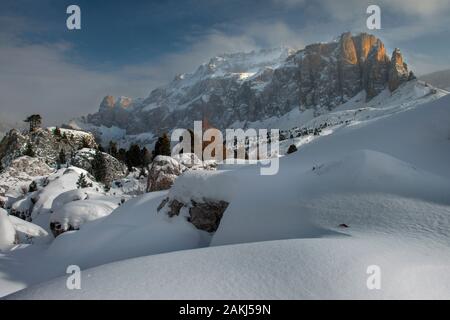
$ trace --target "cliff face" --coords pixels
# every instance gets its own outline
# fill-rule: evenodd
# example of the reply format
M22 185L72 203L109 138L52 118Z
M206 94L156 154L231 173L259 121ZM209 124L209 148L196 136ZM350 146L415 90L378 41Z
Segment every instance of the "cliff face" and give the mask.
M179 75L169 84L152 91L148 98L135 101L123 97L116 100L110 96L105 97L98 112L78 120L80 126L115 126L127 130L127 134L138 134L144 132L152 132L156 134L176 128L192 128L194 120L201 120L206 115L213 126L219 129L230 127L234 123L242 123L280 116L297 107L301 109L331 110L365 89L367 100L371 99L387 87L392 91L410 78L407 66L403 61L400 51L396 49L390 59L381 40L372 35L364 33L356 35L345 33L333 42L312 44L299 51L295 51L283 48L217 56L201 66L192 74Z

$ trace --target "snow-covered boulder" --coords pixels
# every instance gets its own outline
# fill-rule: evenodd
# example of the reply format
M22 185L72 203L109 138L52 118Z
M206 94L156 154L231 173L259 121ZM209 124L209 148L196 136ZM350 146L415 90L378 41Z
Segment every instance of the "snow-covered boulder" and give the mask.
M189 171L177 179L174 185L170 190L167 198L162 201L158 209L161 210L170 217L179 216L184 207L187 212L186 218L190 222L197 228L209 232L215 232L217 229L224 213L228 206L233 194L233 185L236 180L223 172L213 171Z
M11 222L7 213L4 209L0 209L0 251L6 251L16 243L17 243L17 235L14 226Z
M217 165L215 161L202 161L193 153L186 153L182 154L178 154L173 157L165 156L157 156L152 163L149 170L147 186L147 192L159 191L169 189L173 184L176 178L184 172L190 170L215 170Z
M119 195L109 195L93 188L80 189L70 190L60 194L53 199L50 218L50 229L55 237L64 232L71 230L78 230L82 224L101 218L108 215L124 201L126 197Z
M19 243L30 244L42 243L46 243L50 242L52 238L49 236L48 232L39 226L30 222L24 220L11 215L10 214L9 218L15 229L17 234L17 238Z
M19 197L28 191L31 182L39 178L44 177L55 171L46 164L45 160L41 158L35 158L24 156L13 160L9 166L0 175L0 195L9 195L13 197Z
M67 231L74 230L78 230L82 224L107 216L118 206L118 203L114 202L109 199L103 200L85 200L73 201L66 204L53 213L50 218L50 227L52 232L55 237Z
M186 167L172 157L159 155L153 161L150 167L149 174L148 173L147 191L150 192L164 190L169 189L173 184L175 180L182 172L186 170Z
M115 180L123 178L126 176L127 170L126 166L118 160L112 156L106 153L102 152L103 157L105 160L107 169L105 182L106 181L110 183ZM77 151L74 156L71 160L72 165L83 169L89 172L92 172L92 162L94 158L96 151L95 149L85 148Z
M34 201L33 195L35 194L34 192L16 201L12 204L10 214L26 221L31 221L31 215L33 208L35 199Z

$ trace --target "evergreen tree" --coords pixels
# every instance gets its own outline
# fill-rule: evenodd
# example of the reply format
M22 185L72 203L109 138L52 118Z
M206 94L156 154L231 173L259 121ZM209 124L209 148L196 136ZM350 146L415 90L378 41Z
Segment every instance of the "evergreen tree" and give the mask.
M76 184L78 189L81 189L85 188L90 187L93 185L90 183L88 183L87 179L86 181L86 177L83 172L79 175L79 177Z
M110 141L109 144L108 153L112 156L116 158L118 158L118 154L117 143L112 141Z
M31 157L35 157L35 153L32 147L31 143L28 143L26 149L24 153L24 155Z
M287 152L287 154L290 154L296 152L298 150L296 146L293 144L291 144L288 149Z
M33 192L37 191L38 187L37 189L37 185L36 181L32 181L29 186L28 192Z
M54 131L53 129L53 134L57 137L62 137L61 131L59 127L55 127Z
M142 166L142 158L141 151L140 147L136 144L132 144L126 154L126 163L130 171L131 171L132 167L138 167Z
M125 149L124 148L120 148L118 151L117 155L117 159L124 163L126 163L127 153Z
M165 132L162 137L159 137L155 144L154 153L154 158L159 155L170 156L171 154L170 143L170 139L169 139L167 134Z
M81 144L80 149L86 148L90 148L91 146L91 145L87 137L88 136L83 136Z
M58 162L61 166L61 164L65 164L67 159L66 160L66 155L63 149L61 149L58 156Z
M38 114L34 114L26 118L24 121L24 122L28 122L30 126L30 132L36 131L37 129L41 127L42 121L42 117Z
M106 181L107 173L107 166L105 158L102 152L98 150L96 150L94 157L92 161L92 173L97 181L104 183Z
M4 170L4 168L0 160L0 175Z

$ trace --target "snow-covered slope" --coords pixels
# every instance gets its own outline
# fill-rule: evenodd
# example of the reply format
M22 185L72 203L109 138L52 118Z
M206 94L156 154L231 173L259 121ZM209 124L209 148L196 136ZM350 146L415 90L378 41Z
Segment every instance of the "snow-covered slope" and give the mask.
M445 90L450 91L450 70L443 70L421 76L420 79L429 83L432 85Z
M450 271L448 255L442 248L433 250L430 259L426 249L399 242L394 238L334 238L284 240L199 249L127 260L83 271L81 281L81 290L68 290L65 285L66 276L7 297L7 299L224 299L388 299L446 299L450 298ZM366 285L368 276L366 272L368 267L375 264L379 265L382 271L381 290L369 290Z
M180 215L170 218L157 208L166 196L166 192L153 193L130 200L107 217L86 224L78 231L65 233L49 246L19 248L0 257L3 294L63 275L68 264L79 264L82 269L82 290L66 290L66 276L32 287L9 298L251 298L450 298L450 169L450 95L419 105L397 106L396 112L382 106L370 108L365 112L378 116L361 117L350 123L334 127L330 134L317 136L308 143L301 145L298 151L280 158L280 171L274 176L261 176L258 166L240 166L234 169L228 165L214 173L194 172L179 177L169 195L182 200L212 198L229 202L217 231L211 235L196 229L187 220L187 207L181 210ZM368 290L368 267L376 265L381 270L381 290ZM147 256L87 269L105 263L140 256ZM171 251L209 246L205 248L165 253ZM37 275L36 265L46 270ZM355 111L350 107L336 112ZM19 260L22 268L15 267Z

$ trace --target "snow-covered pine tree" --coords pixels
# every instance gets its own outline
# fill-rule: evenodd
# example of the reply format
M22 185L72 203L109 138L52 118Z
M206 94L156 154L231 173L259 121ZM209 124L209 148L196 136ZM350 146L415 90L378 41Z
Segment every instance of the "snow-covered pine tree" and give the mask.
M86 177L83 172L79 175L79 177L76 184L78 189L82 189L85 188L90 187L93 185L87 182Z
M24 153L25 156L34 157L35 157L35 153L32 147L31 143L28 143Z

